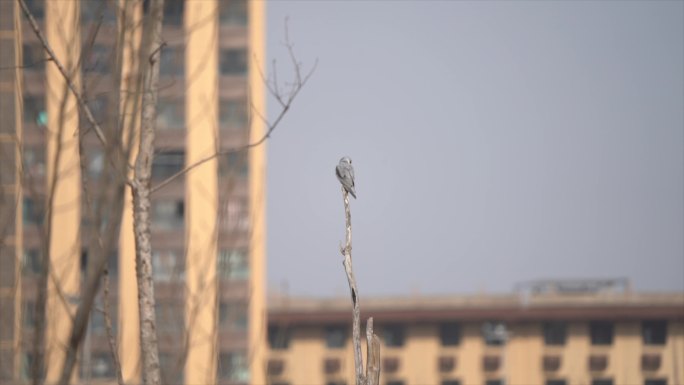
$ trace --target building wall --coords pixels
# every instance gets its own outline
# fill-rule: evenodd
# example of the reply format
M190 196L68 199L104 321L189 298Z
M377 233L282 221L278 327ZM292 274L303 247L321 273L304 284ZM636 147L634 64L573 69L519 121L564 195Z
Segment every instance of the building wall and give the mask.
M23 237L22 224L21 186L18 165L20 161L20 143L17 139L22 136L21 103L20 95L22 87L18 69L6 70L0 71L0 145L0 382L11 380L19 362L18 350L21 320L21 277L19 273L21 268L21 246ZM18 21L18 10L14 2L0 2L0 68L17 67L21 62L21 46L17 43L20 38L20 32L15 26Z
M80 289L81 270L80 266L81 246L80 232L81 214L81 169L79 165L79 148L78 141L79 115L76 99L67 87L67 83L54 62L50 62L46 64L47 148L47 186L45 206L54 208L47 219L52 235L49 241L50 268L55 279L48 279L46 330L46 382L51 383L57 382L65 357L64 346L68 346ZM81 48L79 2L45 2L46 16L45 25L47 39L58 59L72 76L76 87L80 88L81 80L78 64Z
M266 350L266 268L266 143L251 149L248 156L250 166L249 173L249 218L251 218L251 230L249 248L250 280L249 289L250 295L248 313L249 322L248 353L250 383L255 384L265 384L264 369ZM260 75L266 67L265 35L266 31L266 3L261 1L248 1L248 37L249 41L248 56L249 98L255 111L251 114L249 142L255 143L263 138L267 129L264 121L258 118L256 112L266 112L265 86Z
M642 320L659 319L647 305L622 312L622 316L610 315L610 311L596 318L613 324L613 339L610 345L592 345L590 326L595 318L573 304L550 312L548 317L503 321L509 334L507 342L499 346L488 345L483 337L483 324L489 319L503 319L505 313L485 306L479 310L488 313L490 318L478 320L466 315L462 318L439 317L418 308L407 310L410 305L397 309L376 306L375 332L384 339L381 350L382 371L380 384L444 384L454 381L461 385L483 385L490 381L500 380L510 385L545 385L548 381L559 380L568 385L591 385L594 380L609 379L615 385L643 385L648 379L664 379L668 385L682 384L684 365L684 309L681 298L670 303L670 314L661 313L661 320L667 320L667 335L665 345L645 344L642 334ZM299 307L294 299L289 307L271 308L269 321L270 341L268 384L354 384L354 374L350 324L345 323L348 330L344 349L334 349L326 346L326 328L345 319L345 314L339 313L335 302L318 301L319 311L311 307ZM566 323L565 344L551 345L545 342L544 325L549 319ZM456 346L444 346L440 336L440 324L452 321L460 326L460 340ZM402 346L388 346L383 336L387 325L403 325L405 338ZM334 374L326 373L323 362L330 358L337 358L342 366ZM286 349L279 348L273 337L276 333L288 334L283 330L289 330L289 345ZM657 368L642 367L643 354L659 356L660 362ZM590 367L591 356L606 357L606 368ZM545 357L560 360L557 368L544 366ZM440 359L453 358L453 368L440 367ZM485 367L485 357L498 359L498 363L489 369ZM569 317L565 320L556 316L564 312ZM601 314L599 307L594 307L594 314ZM391 360L399 363L393 371Z
M216 272L217 258L218 171L216 157L186 173L186 237L187 241L186 262L186 328L189 332L187 359L185 371L185 384L203 384L216 382L217 328L217 276ZM217 1L203 1L192 3L187 3L184 16L185 30L194 30L187 34L185 56L186 78L186 165L190 166L213 155L216 150L218 109L218 28Z
M152 246L162 376L167 383L181 378L187 384L263 382L265 346L265 148L229 153L228 149L241 148L265 132L262 120L248 118L251 105L265 116L265 97L259 71L264 69L264 6L263 2L167 0L162 38L167 44L162 51L156 149L157 159L174 172L220 150L221 154L173 181L152 195L153 217L158 203L171 203L160 214L172 206L173 220L153 219ZM0 161L4 211L8 207L17 220L0 222L14 224L11 243L2 242L2 284L12 283L11 288L0 287L0 384L29 380L33 360L34 308L37 299L38 273L31 267L43 239L40 230L53 170L57 170L55 199L60 208L45 219L58 231L49 244L49 255L56 273L48 294L47 382L57 378L72 325L69 317L79 300L89 241L83 237L88 228L82 181L87 180L91 193L100 186L96 177L80 171L78 149L80 129L78 108L53 63L45 63L40 45L14 1L3 1L0 10L0 32L3 66L6 59L19 65L36 60L24 68L0 73L3 118L0 139L3 158L11 146L14 163ZM117 0L117 5L126 9L126 24L118 24L113 2L26 0L57 55L73 73L78 88L83 84L90 107L102 114L95 118L104 126L117 121L111 113L120 107L124 112L120 131L134 161L140 126L140 56L144 2ZM137 289L135 283L135 256L130 189L126 191L117 251L109 259L111 309L124 379L128 384L141 381ZM101 312L93 312L74 375L74 382L115 382ZM89 160L95 159L101 145L91 136L80 139ZM157 162L153 166L153 187L169 176ZM121 94L116 96L114 71L120 63L122 71ZM114 47L118 36L125 42L119 64ZM25 201L36 208L36 218L26 221ZM25 181L30 174L32 183L13 183L8 195L5 179ZM15 109L16 123L9 122L7 109ZM95 306L102 307L101 292ZM80 51L85 54L78 68ZM91 42L92 31L100 31ZM4 205L5 198L17 201Z

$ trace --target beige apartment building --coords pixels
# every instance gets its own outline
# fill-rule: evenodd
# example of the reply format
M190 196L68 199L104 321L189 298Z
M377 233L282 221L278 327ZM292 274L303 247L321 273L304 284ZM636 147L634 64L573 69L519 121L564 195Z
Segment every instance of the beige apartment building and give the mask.
M50 270L46 304L45 377L48 384L57 380L88 267L93 235L90 195L103 186L105 154L54 63L47 61L42 47L15 0L0 1L0 284L0 384L29 383L36 357L33 346L41 255L49 254ZM152 245L160 358L163 383L211 384L264 384L265 326L265 148L261 145L248 151L226 154L205 163L162 187L152 195ZM162 38L165 43L160 59L160 88L152 186L216 151L239 147L262 137L265 125L261 119L251 119L254 111L265 114L264 85L259 73L264 67L265 2L241 0L165 0ZM116 124L119 108L127 112L121 120L122 134L135 138L140 127L137 98L131 98L133 81L140 76L138 55L142 21L149 9L148 0L25 0L56 55L70 73L101 126ZM122 216L121 229L116 248L107 259L112 321L125 383L141 383L137 293L130 190L126 192L124 210L103 215ZM102 311L94 310L78 358L73 383L117 383ZM45 225L52 224L52 234L44 253ZM117 90L115 68L121 68L122 86ZM83 168L79 166L79 144L87 158ZM102 309L102 286L95 307ZM51 216L46 214L47 202L52 202Z
M381 385L684 385L684 293L633 293L629 291L596 290L596 283L543 282L511 295L421 296L386 298L361 297L362 318L373 316L376 334L381 337ZM355 383L351 339L351 307L349 298L314 299L274 296L269 299L268 353L267 376L270 385L351 385Z

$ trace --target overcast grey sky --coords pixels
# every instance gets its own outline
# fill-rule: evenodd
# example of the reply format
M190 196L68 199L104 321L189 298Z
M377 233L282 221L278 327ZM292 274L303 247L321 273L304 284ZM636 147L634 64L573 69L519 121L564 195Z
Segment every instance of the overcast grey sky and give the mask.
M509 292L516 282L541 278L630 277L636 290L684 290L684 1L483 2L443 1L278 1L267 2L269 60L276 58L281 79L287 74L287 54L282 46L284 19L289 16L289 31L297 54L307 69L318 57L319 67L268 144L268 278L271 289L288 285L290 294L326 296L348 293L338 246L344 238L343 205L334 167L342 155L350 155L355 167L358 200L352 202L354 266L361 294Z

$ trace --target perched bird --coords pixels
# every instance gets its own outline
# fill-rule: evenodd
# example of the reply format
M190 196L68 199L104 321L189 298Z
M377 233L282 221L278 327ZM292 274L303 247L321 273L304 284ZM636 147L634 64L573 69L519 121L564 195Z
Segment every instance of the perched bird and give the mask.
M348 157L344 157L340 159L339 163L336 167L336 175L338 179L346 191L352 195L356 199L355 187L354 176L354 172L351 159Z

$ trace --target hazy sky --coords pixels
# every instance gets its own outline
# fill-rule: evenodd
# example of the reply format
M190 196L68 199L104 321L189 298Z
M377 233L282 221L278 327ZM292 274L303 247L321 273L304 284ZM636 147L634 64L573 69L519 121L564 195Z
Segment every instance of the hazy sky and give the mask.
M349 154L355 167L358 200L352 202L354 267L361 294L509 292L516 282L541 278L630 277L636 290L684 290L684 1L465 2L461 1L276 1L267 4L269 60L277 59L280 79L288 75L287 55L282 45L285 17L289 17L290 37L305 68L320 60L315 73L268 144L268 281L272 290L287 286L293 295L345 295L348 291L338 246L344 238L343 202L333 168L341 156Z

